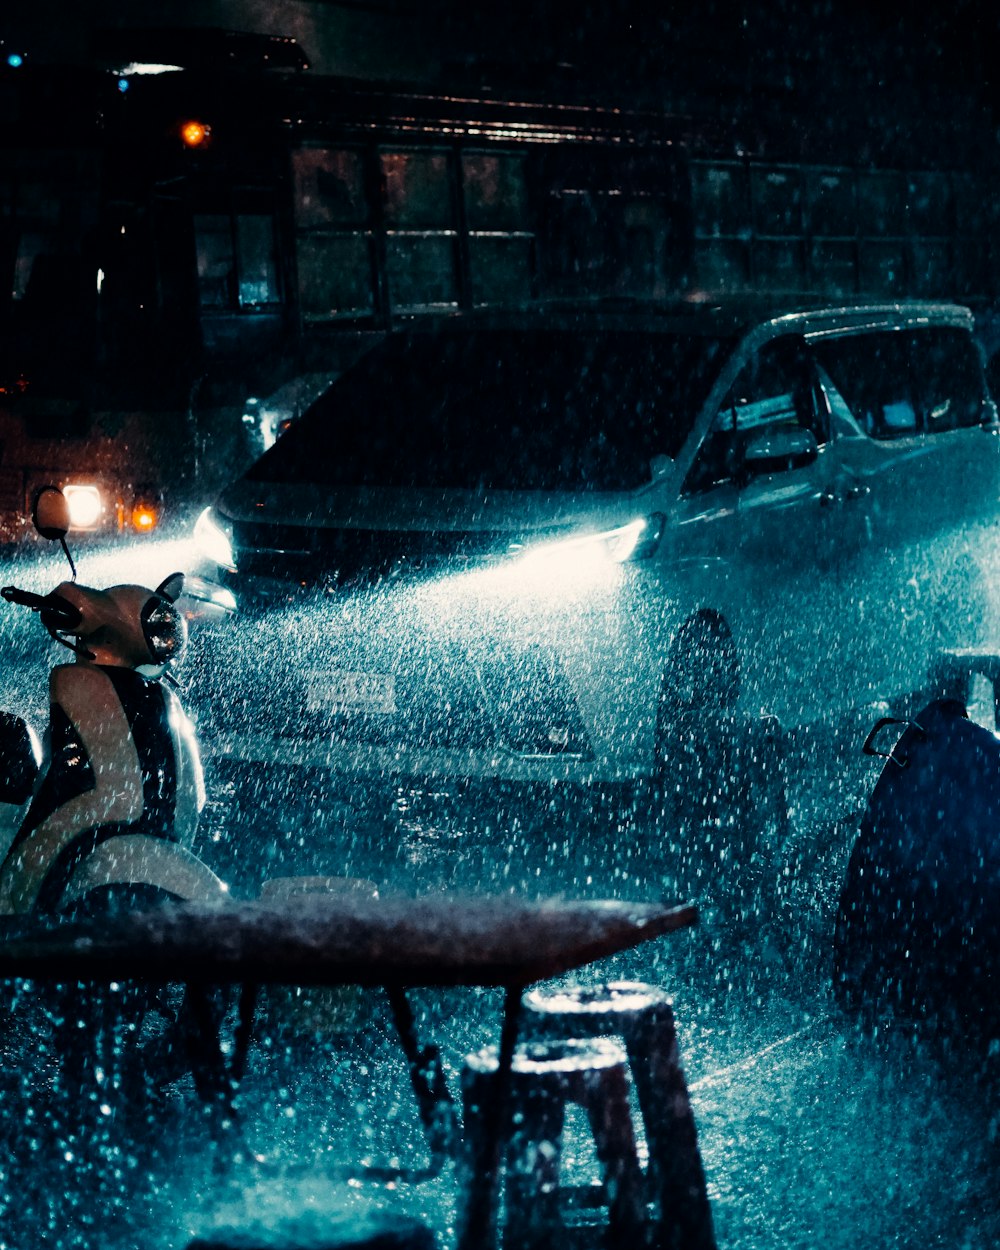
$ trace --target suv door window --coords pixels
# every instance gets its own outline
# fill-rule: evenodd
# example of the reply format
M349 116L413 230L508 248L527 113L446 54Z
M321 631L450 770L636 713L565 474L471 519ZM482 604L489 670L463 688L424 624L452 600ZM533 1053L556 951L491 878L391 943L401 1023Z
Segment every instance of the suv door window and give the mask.
M904 333L889 332L821 341L814 345L815 355L860 427L872 437L884 440L974 426L980 423L985 396L980 361L969 335L959 328L945 327Z
M817 402L819 392L803 340L787 336L772 341L752 356L738 376L722 404L710 430L701 446L683 487L684 494L699 493L727 483L738 483L745 470L742 453L749 442L770 434L799 431L811 433L818 448L829 440L829 419L826 407ZM768 471L778 471L793 464L768 463Z

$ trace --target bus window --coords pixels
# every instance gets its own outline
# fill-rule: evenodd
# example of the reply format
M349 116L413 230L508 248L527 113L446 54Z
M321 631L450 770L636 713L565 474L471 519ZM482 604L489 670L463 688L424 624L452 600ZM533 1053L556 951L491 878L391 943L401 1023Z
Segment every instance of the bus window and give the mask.
M369 239L362 233L338 234L310 233L298 237L297 262L299 297L303 316L306 321L317 321L344 316L358 316L374 312L374 293Z
M231 226L228 214L196 215L194 222L197 253L197 265L200 303L204 307L228 308L233 300L235 272L235 261Z
M239 262L239 305L244 308L273 304L278 301L278 291L273 220L270 215L258 214L241 214L235 218L237 251Z
M366 189L364 155L358 150L309 147L292 152L298 293L303 319L307 322L371 315L375 309L371 215Z
M457 232L454 225L451 162L447 153L420 151L382 151L380 155L386 237L386 263L390 302L397 311L456 307L458 302L457 257Z
M271 214L226 214L199 214L194 218L199 294L202 307L222 310L251 309L277 303L279 299L273 221Z
M294 185L294 207L296 227L301 230L327 226L357 226L367 224L370 215L365 194L362 157L359 151L322 148L303 148L292 152L292 166Z
M390 296L393 308L399 311L455 307L458 301L456 278L455 232L437 234L423 233L419 234L401 233L389 235L386 242L386 257Z
M750 219L749 185L746 170L742 165L729 162L709 162L691 161L690 173L692 197L697 235L701 238L726 239L745 238L749 231Z
M476 306L529 300L533 293L535 252L533 223L530 218L525 177L525 159L522 154L466 152L462 158L462 180L468 235L469 275L472 301Z
M433 152L397 151L380 153L380 160L384 191L384 209L387 226L391 229L448 229L452 224L451 189L449 183L449 159L447 153Z
M528 210L525 180L525 158L519 154L466 152L462 158L463 191L468 223L471 231L507 232L524 230L527 224Z

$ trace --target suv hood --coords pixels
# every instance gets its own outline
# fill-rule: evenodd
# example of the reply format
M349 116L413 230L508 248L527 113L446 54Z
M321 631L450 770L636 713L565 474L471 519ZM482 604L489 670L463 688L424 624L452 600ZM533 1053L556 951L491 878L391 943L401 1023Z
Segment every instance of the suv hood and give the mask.
M382 488L338 488L335 493L320 485L240 481L224 491L216 508L231 521L252 525L257 534L267 525L331 529L356 529L406 531L520 532L556 528L602 529L622 524L651 506L654 495L661 509L663 479L637 492L611 493L479 492Z

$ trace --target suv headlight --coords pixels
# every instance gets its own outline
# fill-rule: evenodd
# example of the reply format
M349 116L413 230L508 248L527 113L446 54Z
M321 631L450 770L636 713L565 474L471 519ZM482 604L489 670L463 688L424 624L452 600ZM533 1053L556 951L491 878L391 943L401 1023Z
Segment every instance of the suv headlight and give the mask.
M210 560L232 572L236 570L232 542L231 527L221 520L213 508L209 507L202 512L194 526L194 540L201 550Z
M659 513L637 518L621 526L606 530L543 543L537 546L526 546L516 552L523 561L531 564L597 566L604 564L619 564L647 557L652 554L662 535L665 518Z

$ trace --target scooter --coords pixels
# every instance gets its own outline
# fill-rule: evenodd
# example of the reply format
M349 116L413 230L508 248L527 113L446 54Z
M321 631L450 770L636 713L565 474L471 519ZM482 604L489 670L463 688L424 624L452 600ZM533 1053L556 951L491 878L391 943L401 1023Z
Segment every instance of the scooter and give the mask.
M7 714L0 715L0 801L21 804L30 798L29 808L0 866L0 914L42 917L102 915L119 908L173 900L204 900L225 897L226 886L191 850L198 816L206 797L195 732L176 695L171 671L182 657L187 639L187 621L176 603L186 593L183 574L173 574L153 590L136 585L120 585L101 590L80 585L66 539L71 521L63 492L49 486L38 494L33 511L34 527L43 538L61 543L73 575L44 596L9 585L0 589L2 599L37 613L49 636L72 652L75 661L52 668L50 675L50 713L45 760L24 719Z
M198 600L219 605L208 582L191 589L182 574L171 575L155 589L121 584L102 590L80 585L66 539L70 524L66 498L55 488L44 488L36 499L32 519L41 537L62 543L72 575L44 596L9 585L0 589L2 599L36 612L50 637L73 653L73 662L54 666L50 674L50 712L45 753L23 717L0 713L0 801L29 806L0 865L0 936L37 923L108 919L123 909L171 902L224 900L228 887L190 849L206 794L196 738L175 691L172 672L186 649L187 624L178 602L183 598L195 616ZM1 1013L0 1048L9 1056L38 1055L39 1011L54 1042L65 1091L82 1091L98 1081L104 1103L117 1091L126 1106L141 1107L140 1087L159 1097L166 1084L190 1070L203 1097L229 1113L229 1092L204 1022L216 1028L224 1003L215 1007L208 989L180 996L176 987L48 986L26 1011ZM70 1092L80 1111L94 1102Z

